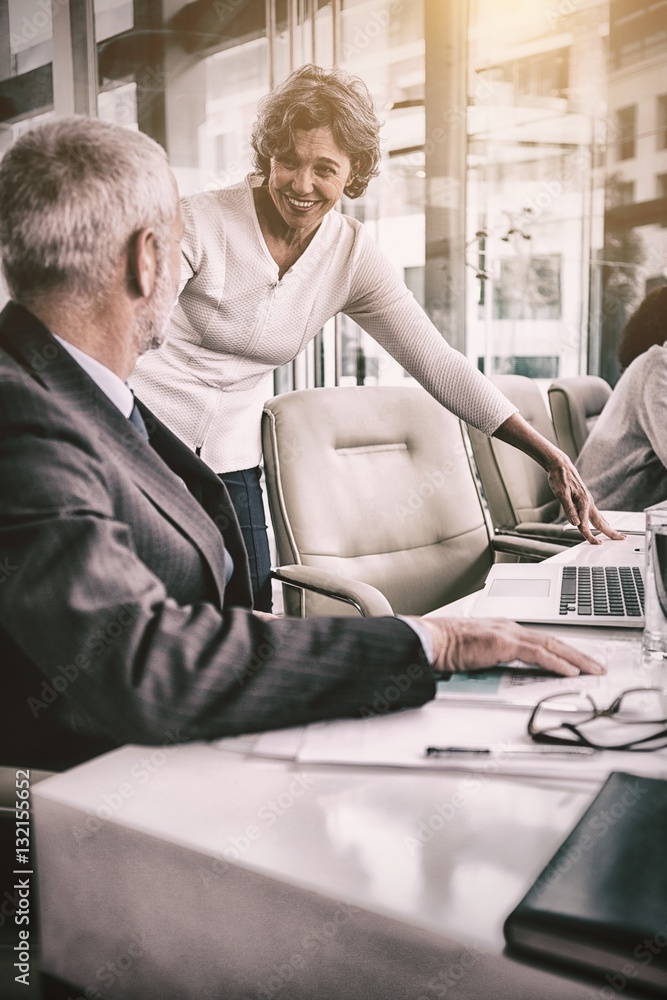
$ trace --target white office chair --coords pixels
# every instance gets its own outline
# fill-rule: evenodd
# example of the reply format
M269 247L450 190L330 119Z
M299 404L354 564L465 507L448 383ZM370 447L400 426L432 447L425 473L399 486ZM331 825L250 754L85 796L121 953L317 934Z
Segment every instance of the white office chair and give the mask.
M289 614L423 614L481 587L497 549L538 560L559 550L530 540L502 540L493 545L472 471L460 422L421 388L353 387L303 390L280 395L266 403L263 418L263 450L268 495L280 565L273 574L285 584L285 608ZM343 609L332 597L347 604Z
M506 443L487 436L469 426L471 445L496 535L501 536L540 539L562 549L581 541L580 533L565 529L561 508L549 486L546 472L527 455ZM491 380L517 407L522 415L544 438L557 445L552 424L538 386L532 379L517 375L491 376Z
M548 397L554 429L559 446L575 462L586 439L612 392L611 388L605 380L597 376L584 375L560 379L552 383L548 390Z

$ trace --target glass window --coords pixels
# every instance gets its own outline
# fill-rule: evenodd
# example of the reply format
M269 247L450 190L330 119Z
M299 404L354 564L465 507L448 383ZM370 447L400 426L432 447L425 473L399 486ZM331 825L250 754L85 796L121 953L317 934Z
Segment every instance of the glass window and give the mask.
M101 86L98 101L100 117L147 131L165 145L183 194L234 183L253 167L249 139L258 101L291 67L312 59L328 67L337 51L339 65L365 79L383 121L381 173L361 199L343 201L342 210L363 223L421 304L428 295L430 315L451 338L451 301L464 302L465 351L488 370L526 371L542 378L592 371L615 381L615 349L623 322L648 289L667 275L667 229L664 205L667 171L667 28L664 2L555 3L551 0L452 0L446 9L466 8L469 44L452 50L453 63L467 79L467 99L443 107L445 140L463 135L466 157L435 185L425 127L434 105L425 78L432 11L422 0L363 0L271 2L275 32L270 53L265 21L267 5L246 0L217 2L94 0ZM51 70L53 56L51 0L0 0L0 153L52 103ZM293 386L298 367L308 385L315 381L404 382L407 374L351 321L339 316L296 367L278 377L279 388ZM457 215L455 238L467 279L456 284L443 266L441 296L431 288L440 281L436 244L441 217L463 201L466 227Z
M425 254L424 83L424 28L422 3L387 4L385 0L344 0L342 11L342 68L362 77L372 93L377 113L384 123L382 134L383 153L380 176L372 181L365 195L356 201L343 200L342 211L362 221L400 275L421 275L421 285L416 286L423 300L423 274ZM356 324L343 315L340 321L342 336L342 384L406 384L412 381L402 367Z
M199 60L185 59L181 54L168 59L163 73L167 144L171 162L182 194L186 195L197 191L224 187L240 181L252 168L251 130L259 99L268 91L268 66L266 37L239 38L237 45L228 45L221 51L203 55Z
M4 0L9 31L10 72L3 75L17 76L46 65L53 61L53 4L57 4L57 0ZM132 28L134 21L134 0L95 0L94 7L96 41L101 41Z
M50 111L42 114L36 115L11 124L5 128L0 130L0 159L3 154L19 136L28 131L32 128L54 117L54 112ZM9 299L9 295L4 280L1 267L0 269L0 309L4 306Z
M98 115L101 119L138 130L137 87L135 81L100 92L98 96Z
M132 29L134 25L134 5L133 0L94 0L95 34L97 43Z
M489 0L472 2L469 59L470 89L477 94L468 115L467 230L467 352L472 360L482 359L485 372L518 372L545 379L576 374L585 367L586 331L582 328L589 292L587 260L594 234L590 215L604 129L594 115L603 94L605 10L588 10L586 18L558 16L558 32L545 16L543 7L519 0L501 9ZM562 46L563 31L571 28L571 44Z
M481 360L487 370L517 371L518 359L545 358L540 370L534 360L528 365L534 377L552 377L554 356L560 376L591 370L614 382L618 374L615 353L623 323L667 265L667 242L659 205L660 177L667 169L655 148L664 149L662 135L667 132L667 106L660 95L667 95L667 33L655 5L625 4L554 5L517 0L501 7L489 0L472 0L470 10L469 71L485 84L468 112L469 128L467 187L467 340L469 357Z
M508 257L500 261L498 278L494 285L493 319L525 320L560 320L562 315L561 292L561 259L558 255Z
M10 72L4 75L16 76L50 63L53 57L51 0L8 0L8 17L10 60Z
M200 186L221 187L236 183L253 170L253 157L250 139L258 102L268 88L266 39L260 38L250 40L206 58L205 93L205 120L199 128L199 150Z

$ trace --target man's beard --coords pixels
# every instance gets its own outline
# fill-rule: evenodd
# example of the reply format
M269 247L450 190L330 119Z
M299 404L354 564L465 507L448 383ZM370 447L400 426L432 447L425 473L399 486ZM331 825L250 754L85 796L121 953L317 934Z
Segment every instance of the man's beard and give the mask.
M145 309L135 320L133 332L133 338L135 346L140 356L149 350L159 348L166 338L169 320L176 303L177 298L166 262L163 262L158 269L152 294L145 304Z

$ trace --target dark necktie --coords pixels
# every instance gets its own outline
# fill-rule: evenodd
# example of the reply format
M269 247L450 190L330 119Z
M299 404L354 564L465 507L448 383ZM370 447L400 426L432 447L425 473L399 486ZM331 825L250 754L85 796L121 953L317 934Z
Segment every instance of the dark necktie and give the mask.
M130 421L144 438L148 441L149 439L149 435L143 418L137 406L136 399L129 417Z

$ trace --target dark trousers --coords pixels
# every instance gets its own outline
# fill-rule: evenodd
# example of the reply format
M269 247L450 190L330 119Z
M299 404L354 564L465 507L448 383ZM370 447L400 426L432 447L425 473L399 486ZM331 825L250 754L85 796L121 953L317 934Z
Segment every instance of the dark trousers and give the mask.
M237 515L248 555L253 596L253 605L256 610L272 612L272 604L270 569L270 553L260 481L261 471L259 467L250 469L218 474L226 486Z

